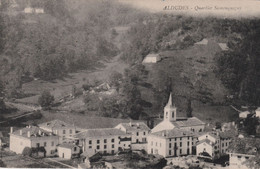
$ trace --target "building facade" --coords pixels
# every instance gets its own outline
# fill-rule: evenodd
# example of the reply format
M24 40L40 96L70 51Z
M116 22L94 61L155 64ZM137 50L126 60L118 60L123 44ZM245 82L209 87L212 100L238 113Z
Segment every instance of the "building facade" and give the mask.
M59 157L67 159L70 159L74 157L78 157L78 156L80 152L80 147L77 146L77 145L70 143L63 143L59 145L58 148L58 153Z
M35 126L26 126L28 127L15 131L14 132L12 127L10 133L10 151L12 151L18 154L22 154L23 151L25 147L34 148L39 148L41 147L45 149L47 157L48 156L54 155L57 151L58 140L58 136L57 136L52 133L39 128Z

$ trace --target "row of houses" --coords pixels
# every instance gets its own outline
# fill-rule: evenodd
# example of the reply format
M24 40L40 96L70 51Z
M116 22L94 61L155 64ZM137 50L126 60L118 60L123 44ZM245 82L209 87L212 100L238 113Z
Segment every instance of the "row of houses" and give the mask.
M97 153L106 154L115 154L120 151L124 150L135 149L140 150L144 149L150 154L157 154L166 157L186 156L185 155L195 154L199 157L214 159L218 158L223 155L228 153L228 147L232 144L232 139L236 137L237 133L226 128L224 131L215 131L205 132L205 123L195 117L187 118L183 118L177 117L177 109L172 102L172 95L170 94L169 100L164 109L164 119L151 130L144 122L137 122L121 123L112 128L85 129L78 131L76 127L72 124L68 124L59 120L55 120L34 126L28 126L25 128L15 131L11 127L10 136L10 150L19 154L22 154L25 147L40 149L44 148L46 156L58 155L60 157L69 159L80 154L81 153L88 157L89 157Z

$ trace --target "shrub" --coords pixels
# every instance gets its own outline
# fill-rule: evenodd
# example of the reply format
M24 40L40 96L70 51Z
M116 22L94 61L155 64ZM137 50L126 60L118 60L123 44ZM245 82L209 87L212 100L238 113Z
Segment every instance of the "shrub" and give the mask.
M23 150L22 155L27 156L31 156L32 154L32 149L29 147L25 147Z
M53 103L54 101L54 96L49 93L51 92L45 91L41 94L41 95L38 100L39 105L40 105L45 109L49 109Z

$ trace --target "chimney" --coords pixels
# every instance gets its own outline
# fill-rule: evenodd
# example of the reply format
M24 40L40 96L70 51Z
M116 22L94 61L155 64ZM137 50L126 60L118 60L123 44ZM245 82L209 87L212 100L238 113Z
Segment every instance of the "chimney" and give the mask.
M13 127L10 127L10 133L13 133Z
M20 131L20 135L24 134L23 133L21 129Z
M38 133L40 136L42 133L40 129Z
M31 135L30 131L27 132L27 137L30 137Z

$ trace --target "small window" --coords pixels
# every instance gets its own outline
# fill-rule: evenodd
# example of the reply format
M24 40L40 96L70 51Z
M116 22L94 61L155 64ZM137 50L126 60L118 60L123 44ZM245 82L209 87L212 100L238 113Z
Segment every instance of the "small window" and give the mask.
M104 149L108 148L107 147L107 145L104 145Z
M179 139L182 140L182 138Z
M136 143L139 143L139 139L136 139Z
M168 140L171 142L171 139Z
M77 151L77 147L74 147L74 151Z
M114 154L114 150L112 150L111 153Z
M146 132L143 132L143 135L146 135Z
M171 148L171 143L169 143L169 148Z
M104 143L107 143L107 139L104 139Z
M237 156L237 158L241 158L241 156Z
M47 145L46 141L45 143L44 141L44 147L48 146Z
M249 157L247 156L244 158L249 159Z
M175 138L175 141L177 141L177 138Z
M171 150L169 150L169 155L171 155Z
M89 149L92 149L92 146L89 146Z
M182 149L180 149L180 154L182 154Z
M182 142L180 142L180 147L182 147Z
M114 144L112 144L112 148L114 148Z
M89 140L89 144L92 144L92 140Z
M40 143L36 143L36 147L40 147Z
M63 130L63 134L66 134L66 130Z
M136 135L139 136L139 132L137 132Z
M114 143L114 139L111 139L111 142Z
M187 146L191 145L190 144L190 142L187 142Z
M98 144L97 147L98 151L100 148L100 146Z
M104 151L104 154L107 154L107 151Z
M101 143L100 142L100 140L97 140L97 144Z

